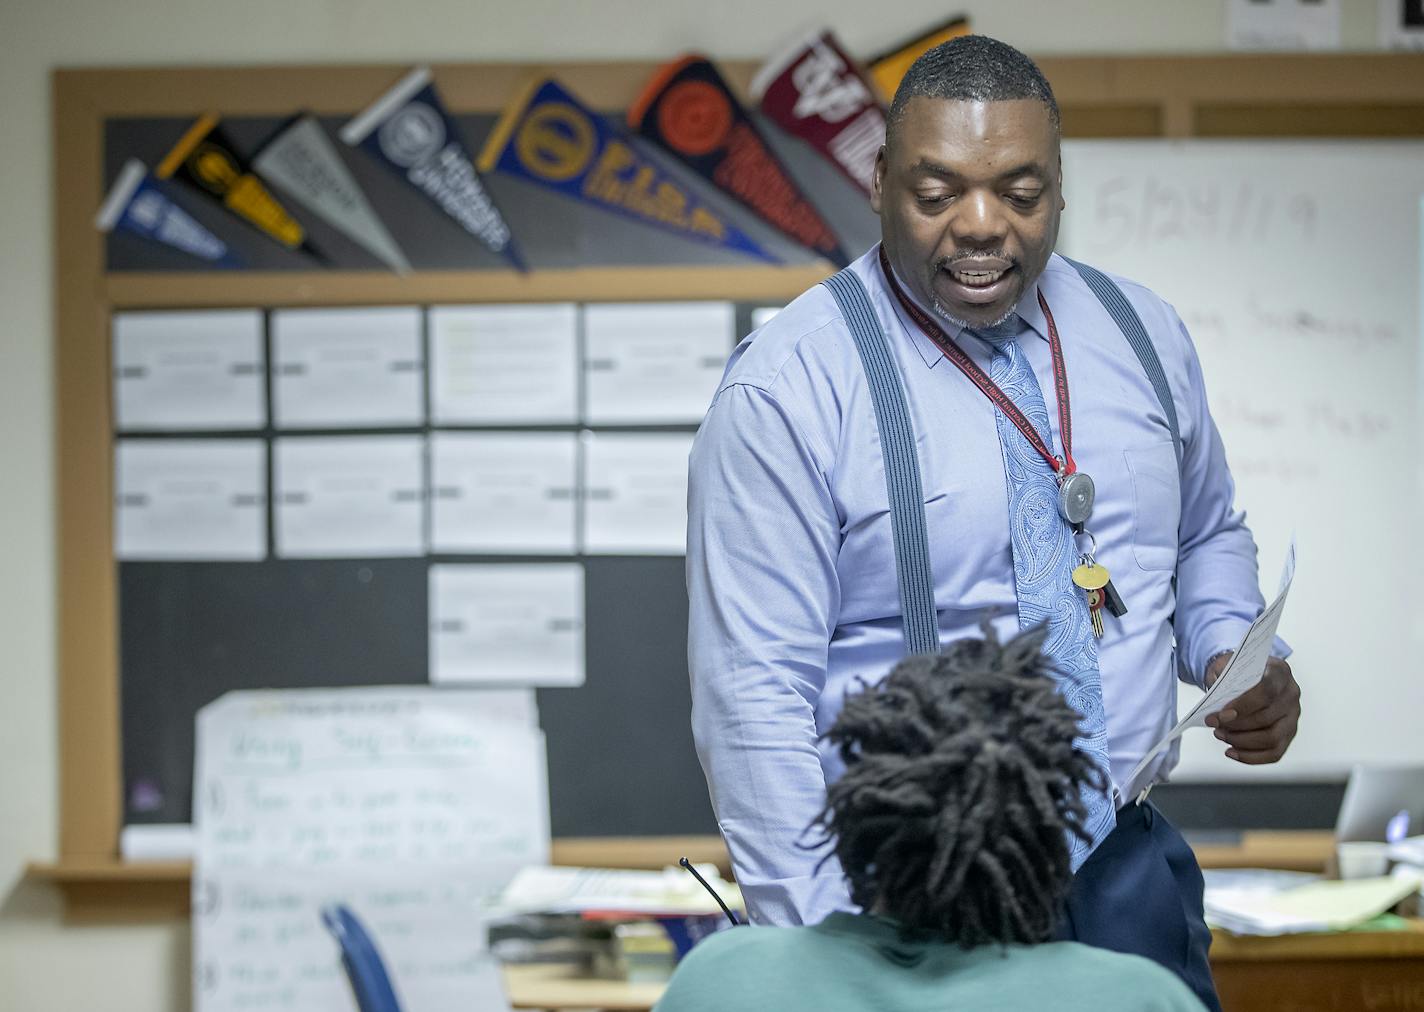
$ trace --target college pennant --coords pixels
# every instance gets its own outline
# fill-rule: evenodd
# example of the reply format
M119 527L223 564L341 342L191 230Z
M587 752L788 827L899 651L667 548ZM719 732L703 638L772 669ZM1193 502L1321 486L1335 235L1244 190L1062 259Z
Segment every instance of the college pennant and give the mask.
M253 166L259 174L282 190L295 201L361 246L397 273L410 271L409 261L374 210L318 121L311 115L300 115L279 131L253 158Z
M125 165L110 190L95 220L96 227L107 233L117 228L172 247L220 267L235 268L243 265L226 244L175 203L165 192L143 163L131 158Z
M961 15L887 49L867 62L867 70L880 95L887 104L891 101L904 75L917 58L935 46L954 38L970 34L972 30L968 19Z
M304 228L287 211L237 153L215 113L207 113L197 119L155 169L154 176L163 180L178 178L221 205L285 248L303 252L320 260L326 259L307 242Z
M516 97L494 128L479 158L479 168L486 172L498 170L645 223L655 224L675 233L767 261L777 262L751 239L697 199L635 147L630 137L590 110L553 79L536 80Z
M362 148L426 196L491 251L502 255L521 271L527 268L515 245L511 229L476 171L456 125L433 86L430 69L416 68L341 129L340 137L346 144Z
M868 194L871 190L875 160L885 137L885 114L868 83L828 29L804 38L761 67L751 83L751 92L762 112L786 131L810 144Z
M788 237L842 267L850 262L834 233L797 186L786 167L775 156L714 65L702 56L688 55L661 68L631 108L626 119L631 129L661 145L694 171L731 196Z

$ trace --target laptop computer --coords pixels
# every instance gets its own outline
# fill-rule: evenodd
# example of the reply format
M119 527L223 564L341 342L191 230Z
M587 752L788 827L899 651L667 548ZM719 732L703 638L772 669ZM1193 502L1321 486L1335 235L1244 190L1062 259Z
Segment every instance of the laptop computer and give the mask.
M1352 768L1336 822L1335 835L1337 841L1381 841L1394 842L1409 836L1424 834L1424 765L1390 767L1358 764Z

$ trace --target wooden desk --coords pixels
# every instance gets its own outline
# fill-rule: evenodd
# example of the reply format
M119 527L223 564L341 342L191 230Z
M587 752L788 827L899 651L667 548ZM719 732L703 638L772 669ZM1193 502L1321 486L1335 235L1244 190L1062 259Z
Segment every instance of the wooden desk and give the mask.
M1201 868L1267 868L1320 873L1325 870L1334 857L1334 839L1332 831L1247 831L1236 841L1227 844L1199 842L1190 844Z
M1424 920L1412 920L1408 931L1303 935L1268 938L1241 938L1215 931L1210 961L1225 1012L1399 1012L1424 1010Z
M1225 1012L1419 1012L1424 1009L1424 920L1415 920L1408 931L1287 936L1276 938L1240 938L1214 931L1211 962ZM512 1006L519 1009L570 1009L649 1010L663 991L662 984L632 984L576 978L564 969L520 966L505 969L506 985Z
M536 966L509 966L504 969L505 984L510 1003L515 1009L594 1009L644 1012L653 1006L665 989L662 983L636 984L576 977L567 968Z

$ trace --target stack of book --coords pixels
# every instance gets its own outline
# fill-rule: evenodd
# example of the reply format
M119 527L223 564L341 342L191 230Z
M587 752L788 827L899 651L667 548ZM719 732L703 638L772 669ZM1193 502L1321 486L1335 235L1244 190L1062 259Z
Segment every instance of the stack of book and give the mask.
M666 981L682 956L703 937L734 924L722 906L734 911L745 909L737 886L722 879L714 867L698 868L708 888L682 869L671 867L660 871L532 866L521 871L502 893L498 905L499 914L490 926L490 949L505 963L558 963L590 976L639 982Z

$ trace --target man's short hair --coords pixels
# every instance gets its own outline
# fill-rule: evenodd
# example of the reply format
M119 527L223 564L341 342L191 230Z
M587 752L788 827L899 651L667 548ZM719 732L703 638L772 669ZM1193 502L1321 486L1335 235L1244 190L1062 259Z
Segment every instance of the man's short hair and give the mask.
M910 101L917 97L986 102L1031 99L1046 105L1055 131L1060 128L1060 112L1050 85L1034 61L1012 46L987 36L967 35L951 39L929 50L916 59L904 76L895 93L888 116L887 137L892 136Z
M1068 834L1088 842L1084 790L1107 791L1107 774L1073 742L1081 717L1063 697L1040 649L1045 633L1040 627L1001 644L987 626L984 638L960 639L939 655L902 660L880 684L851 695L827 736L844 761L846 772L828 787L827 803L817 824L833 842L855 902L867 910L897 919L905 936L949 941L967 948L988 943L1039 943L1053 938L1072 879Z

